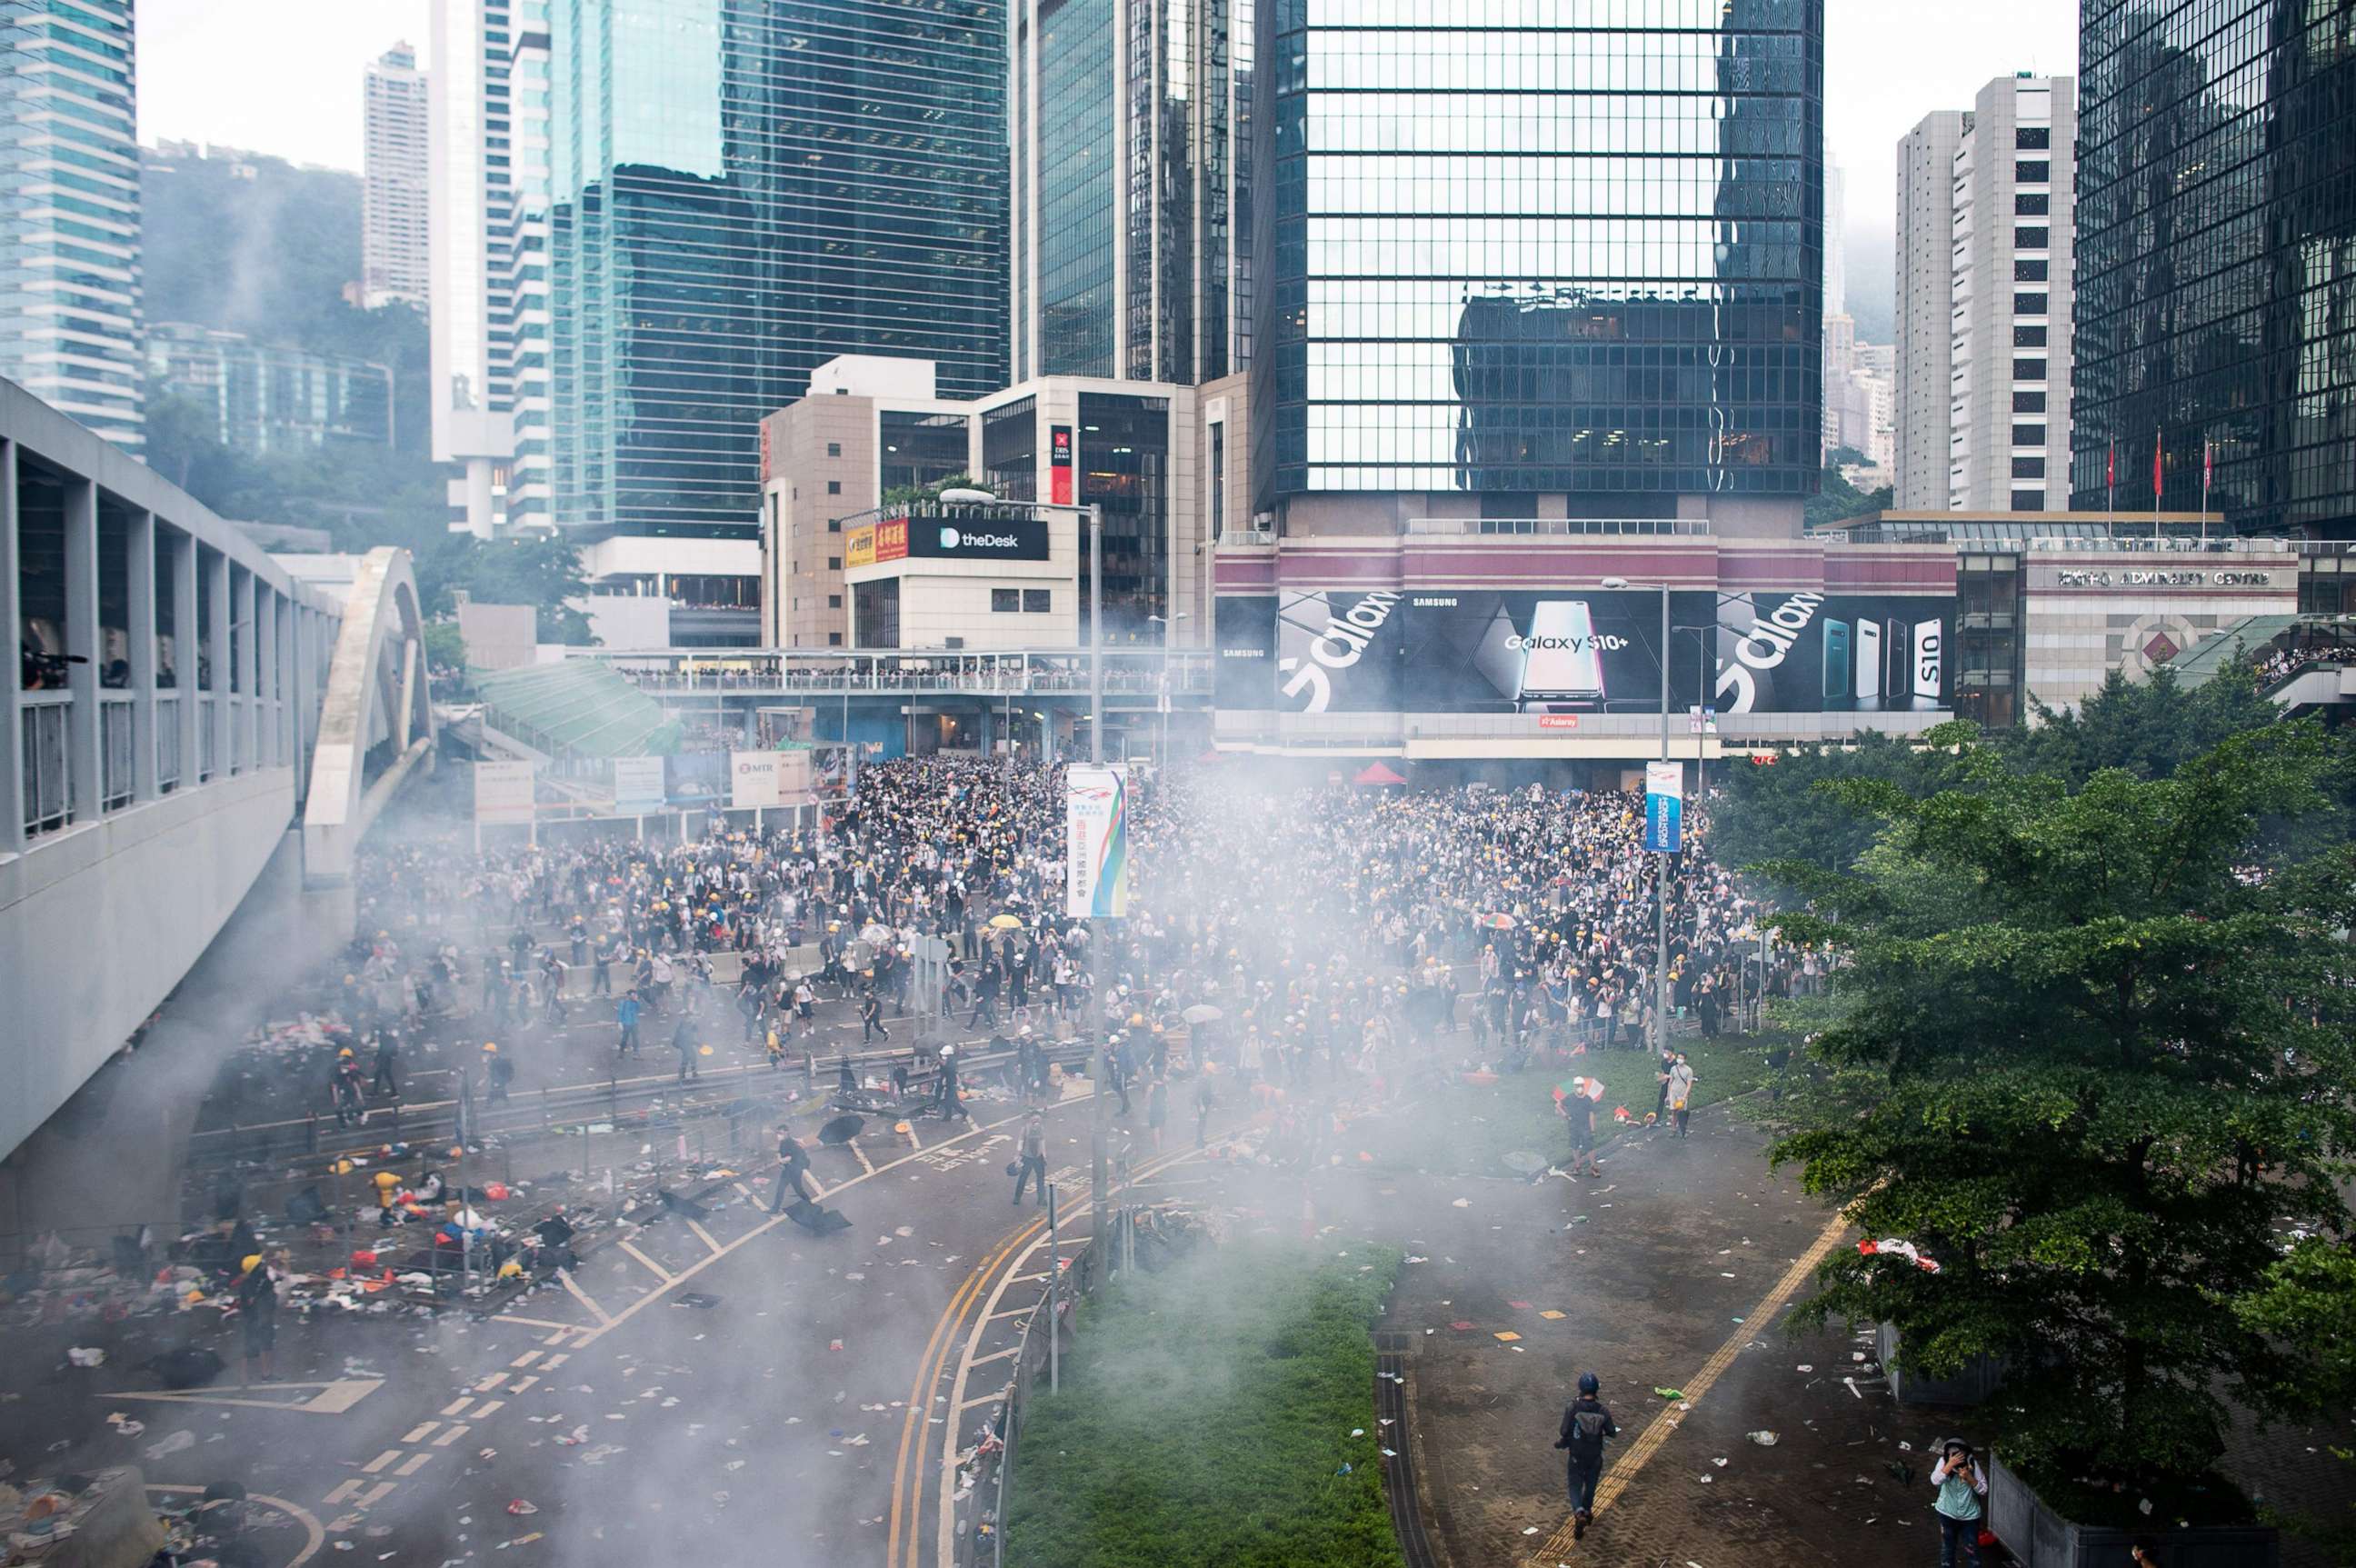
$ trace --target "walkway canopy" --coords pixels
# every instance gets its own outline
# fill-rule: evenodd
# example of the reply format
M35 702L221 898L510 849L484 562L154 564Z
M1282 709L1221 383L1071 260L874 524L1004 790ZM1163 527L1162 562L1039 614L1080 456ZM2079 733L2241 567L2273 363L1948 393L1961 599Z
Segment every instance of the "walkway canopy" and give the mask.
M558 663L497 671L473 671L470 678L484 704L489 725L549 754L605 758L671 754L679 746L680 725L664 706L599 660L567 660Z

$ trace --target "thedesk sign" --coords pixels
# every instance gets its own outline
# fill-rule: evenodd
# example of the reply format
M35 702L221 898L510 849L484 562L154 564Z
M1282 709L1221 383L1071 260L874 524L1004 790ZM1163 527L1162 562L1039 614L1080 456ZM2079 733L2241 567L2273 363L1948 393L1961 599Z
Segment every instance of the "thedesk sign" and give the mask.
M905 555L920 559L1044 562L1049 558L1049 528L1044 519L1015 518L978 514L916 517L905 521ZM883 554L879 538L878 560L889 558Z

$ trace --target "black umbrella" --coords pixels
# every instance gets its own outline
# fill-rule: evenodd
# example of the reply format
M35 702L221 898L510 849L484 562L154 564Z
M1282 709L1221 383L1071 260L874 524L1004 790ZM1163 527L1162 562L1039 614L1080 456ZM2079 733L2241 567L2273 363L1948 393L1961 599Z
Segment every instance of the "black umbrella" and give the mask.
M816 1234L824 1235L849 1229L851 1222L838 1211L825 1208L805 1198L788 1207L785 1211L787 1217Z
M863 1118L857 1115L846 1114L836 1117L822 1126L818 1135L820 1144L834 1146L847 1144L863 1127Z

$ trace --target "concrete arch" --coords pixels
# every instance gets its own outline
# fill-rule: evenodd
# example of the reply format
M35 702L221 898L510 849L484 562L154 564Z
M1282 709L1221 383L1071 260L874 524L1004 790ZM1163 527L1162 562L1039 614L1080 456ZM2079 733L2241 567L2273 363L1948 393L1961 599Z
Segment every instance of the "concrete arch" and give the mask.
M305 883L316 886L347 882L358 844L412 770L432 766L435 726L426 683L423 620L410 557L404 550L379 547L362 557L354 575L327 674L303 820Z

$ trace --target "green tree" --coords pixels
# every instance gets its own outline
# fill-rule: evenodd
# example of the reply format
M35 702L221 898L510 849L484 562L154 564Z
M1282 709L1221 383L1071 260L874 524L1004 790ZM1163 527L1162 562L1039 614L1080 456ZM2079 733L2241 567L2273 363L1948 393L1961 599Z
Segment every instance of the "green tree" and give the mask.
M452 620L431 620L424 627L423 643L430 666L461 671L466 667L467 653L464 639L455 622Z
M538 612L538 634L541 640L582 646L595 642L584 613L565 601L585 597L587 591L576 547L562 538L519 539L485 542L470 536L444 533L415 555L421 609L430 618L453 612L460 589L475 601L489 604L534 606Z
M1837 468L1828 467L1822 471L1820 493L1806 502L1804 517L1807 527L1815 528L1846 519L1889 509L1894 502L1894 491L1887 486L1869 492L1859 491Z
M2057 776L2017 773L1982 746L1957 758L1965 785L1920 800L1841 784L1890 818L1887 834L1847 877L1794 864L1777 869L1841 919L1791 915L1780 922L1788 939L1829 941L1849 962L1836 977L1830 1022L1808 1047L1815 1069L1780 1109L1793 1119L1771 1158L1801 1165L1809 1189L1840 1198L1868 1237L1909 1239L1942 1266L1936 1273L1853 1251L1827 1262L1802 1318L1889 1321L1901 1332L1902 1363L1937 1375L1981 1354L2008 1361L2003 1449L2039 1479L2090 1475L2152 1488L2209 1468L2227 1427L2219 1388L2262 1412L2286 1409L2284 1392L2328 1369L2326 1347L2276 1332L2253 1298L2268 1294L2276 1230L2294 1223L2344 1235L2349 1219L2334 1177L2356 1134L2346 1091L2356 1059L2342 933L2356 918L2345 820L2319 789L2333 765L2321 730L2302 722L2236 736L2158 779L2107 769L2072 794Z
M1870 781L1912 797L1927 793L1953 773L1954 758L1949 751L1868 729L1848 745L1804 745L1785 749L1772 765L1726 768L1710 810L1713 850L1724 863L1747 867L1768 862L1797 862L1827 873L1847 872L1877 838L1884 826L1877 798L1835 788L1847 781Z
M2281 711L2258 693L2247 661L2236 660L2201 685L2185 688L2172 666L2156 666L2146 680L2131 681L2118 670L2110 671L2102 687L2072 709L2056 710L2038 702L2032 707L2038 723L2006 738L2003 750L2017 770L2054 775L2077 787L2104 768L2123 768L2143 779L2166 778L2187 759L2205 753L2232 736L2263 728L2279 720Z

